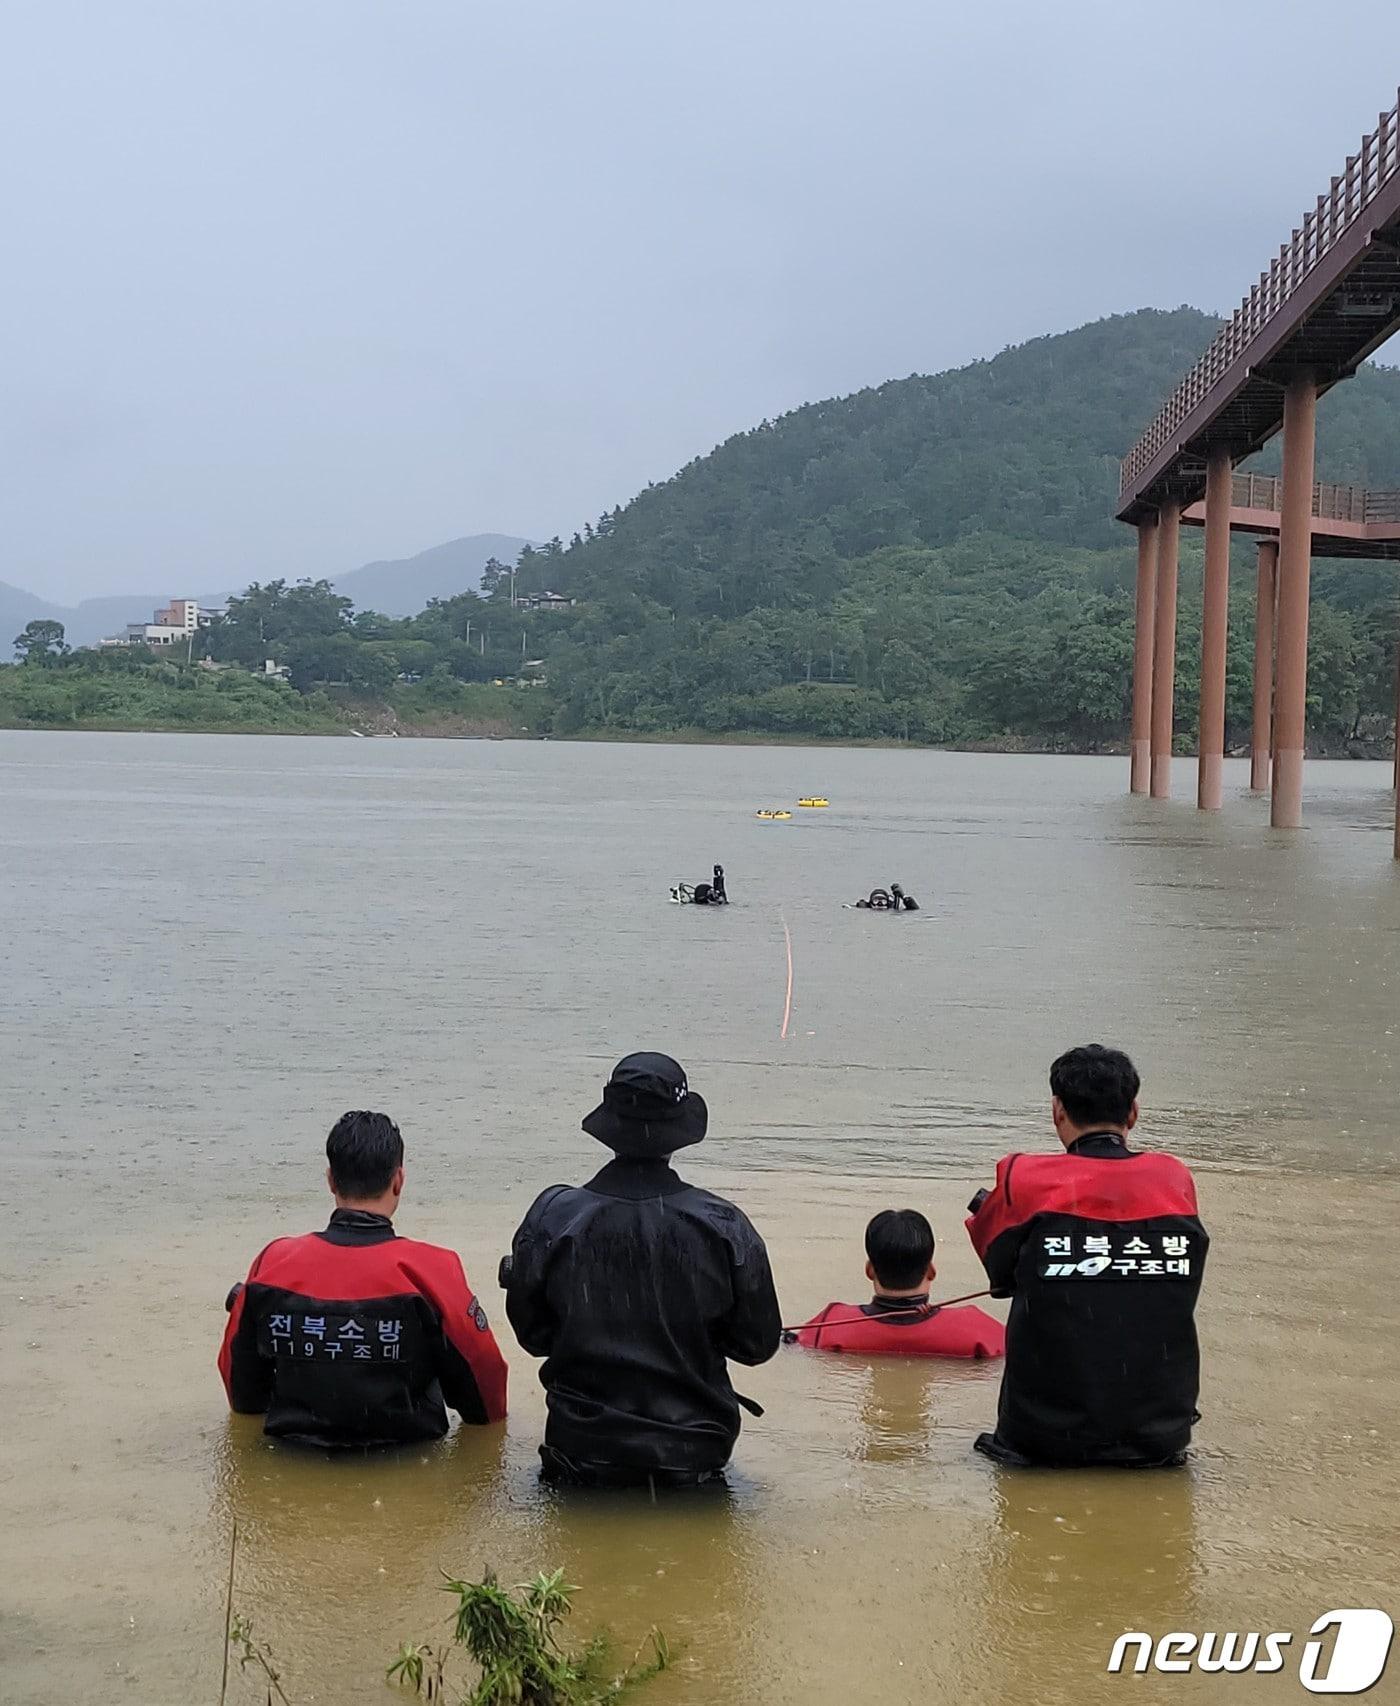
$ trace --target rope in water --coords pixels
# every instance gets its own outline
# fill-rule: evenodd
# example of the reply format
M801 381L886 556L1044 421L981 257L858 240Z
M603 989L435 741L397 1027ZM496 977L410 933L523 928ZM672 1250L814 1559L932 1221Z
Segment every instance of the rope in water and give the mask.
M786 996L783 1017L780 1032L780 1040L785 1040L788 1033L792 1006L793 980L793 971L792 948L790 932L785 918L780 915L785 939L787 964Z

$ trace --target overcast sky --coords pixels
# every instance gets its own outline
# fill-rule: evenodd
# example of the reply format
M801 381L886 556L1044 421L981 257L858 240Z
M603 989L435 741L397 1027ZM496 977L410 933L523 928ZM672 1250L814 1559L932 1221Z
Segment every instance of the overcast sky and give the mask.
M93 593L210 591L276 575L335 573L477 531L564 535L732 433L802 402L992 354L1007 344L1142 305L1231 308L1394 91L1400 68L1400 7L1322 0L1010 0L968 7L933 0L23 0L0 3L0 356L0 578L64 603Z

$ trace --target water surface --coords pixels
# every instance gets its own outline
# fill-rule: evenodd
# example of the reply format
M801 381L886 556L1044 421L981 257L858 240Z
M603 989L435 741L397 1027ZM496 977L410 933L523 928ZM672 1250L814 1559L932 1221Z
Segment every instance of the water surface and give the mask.
M7 1702L178 1705L217 1697L229 1534L240 1527L235 1601L280 1653L294 1704L380 1698L376 1677L401 1640L439 1630L441 1574L493 1564L507 1580L562 1562L580 1584L580 1623L607 1622L629 1654L658 1621L683 1657L645 1698L668 1704L1111 1700L1136 1685L1102 1671L1121 1629L1301 1629L1334 1605L1388 1605L1397 1575L1397 1274L1400 879L1391 862L1387 766L1312 765L1307 831L1276 837L1234 764L1219 818L1196 814L1187 764L1168 807L1126 797L1126 761L890 752L0 733L6 1210L0 1319L0 1695ZM1180 1476L1005 1475L969 1451L995 1410L994 1369L857 1364L787 1351L740 1382L768 1411L744 1428L729 1500L699 1506L549 1499L533 1474L543 1411L532 1365L501 1332L513 1379L510 1421L389 1462L333 1463L268 1448L253 1421L227 1417L213 1364L226 1288L268 1238L323 1223L323 1135L346 1106L391 1110L409 1146L402 1230L456 1246L500 1327L494 1268L524 1207L544 1184L587 1176L603 1155L577 1128L615 1057L643 1045L679 1055L712 1105L711 1138L684 1158L687 1176L738 1198L768 1238L788 1319L862 1290L860 1233L876 1207L922 1205L940 1233L940 1289L972 1291L981 1277L961 1231L962 1206L1008 1148L1051 1146L1044 1070L1061 1048L1093 1037L1130 1047L1144 1074L1144 1141L1172 1147L1196 1166L1214 1247L1201 1310L1206 1376L1195 1466ZM1165 1699L1300 1697L1285 1678L1149 1678ZM667 886L722 861L735 905L716 912L667 905ZM897 879L925 906L899 919L843 910L841 903ZM782 825L751 814L812 791L833 805ZM794 946L794 1016L784 1043L785 922Z

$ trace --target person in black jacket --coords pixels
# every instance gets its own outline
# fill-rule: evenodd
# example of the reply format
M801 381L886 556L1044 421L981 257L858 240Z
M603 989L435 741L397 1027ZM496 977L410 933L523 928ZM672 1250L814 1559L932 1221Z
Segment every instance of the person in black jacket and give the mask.
M669 1165L672 1153L705 1137L708 1111L677 1062L662 1054L636 1053L619 1062L583 1129L613 1150L615 1158L582 1187L552 1186L540 1195L519 1227L503 1272L507 1316L524 1350L545 1360L541 1373L549 1414L541 1454L545 1479L574 1486L695 1485L720 1478L740 1431L739 1402L731 1385L726 1358L754 1366L774 1356L781 1339L781 1319L764 1242L733 1204L684 1182Z
M1009 1465L1158 1467L1181 1463L1198 1416L1199 1354L1194 1315L1209 1244L1189 1169L1172 1155L1129 1149L1127 1139L1138 1119L1139 1076L1125 1053L1090 1044L1062 1055L1051 1067L1052 1117L1063 1151L1054 1155L1014 1154L998 1163L995 1186L974 1197L967 1226L995 1296L1012 1298L996 1433L979 1436L976 1449Z

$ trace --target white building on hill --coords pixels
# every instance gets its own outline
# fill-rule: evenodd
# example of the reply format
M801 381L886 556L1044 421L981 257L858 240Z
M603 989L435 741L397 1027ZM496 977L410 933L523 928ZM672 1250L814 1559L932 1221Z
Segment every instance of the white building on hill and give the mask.
M196 600L176 598L170 601L168 605L155 611L151 623L130 623L122 634L105 638L100 642L104 646L163 646L187 641L201 626L207 626L214 613L201 608Z

